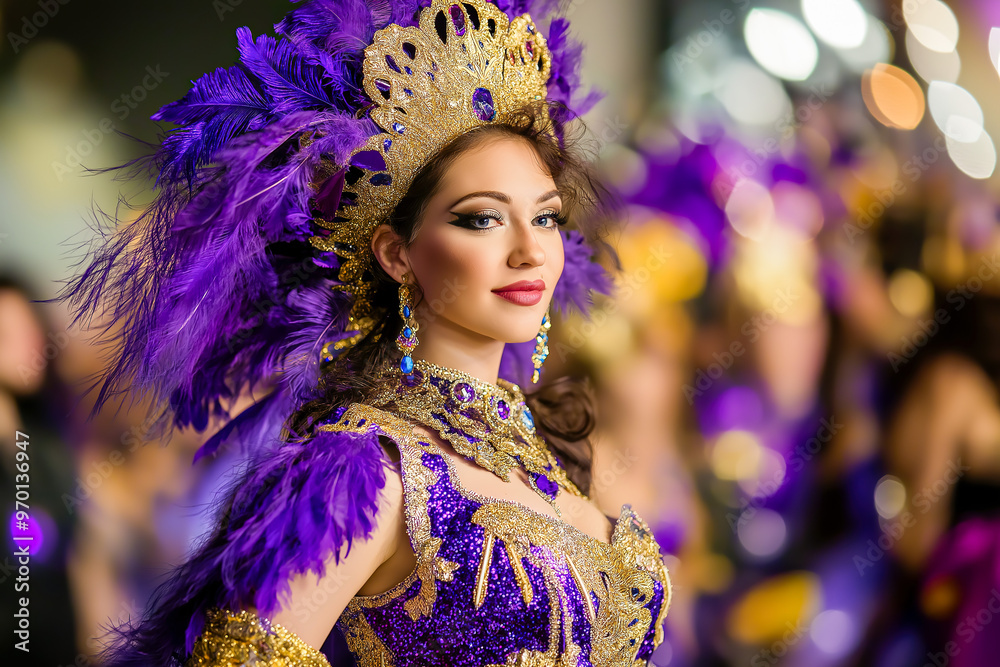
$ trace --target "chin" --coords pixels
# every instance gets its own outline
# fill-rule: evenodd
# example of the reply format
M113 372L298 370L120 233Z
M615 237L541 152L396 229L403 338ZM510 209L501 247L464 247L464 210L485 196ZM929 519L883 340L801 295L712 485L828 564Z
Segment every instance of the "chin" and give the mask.
M475 323L469 322L468 328L482 335L504 343L523 343L529 341L533 341L539 332L546 309L543 305L548 306L548 301L544 301L531 307L519 306L511 304L485 308L477 313Z
M498 327L494 326L484 333L494 339L506 343L521 343L534 340L541 326L542 315L539 315L536 322L532 319L529 323L526 318L516 323L508 322L508 326Z

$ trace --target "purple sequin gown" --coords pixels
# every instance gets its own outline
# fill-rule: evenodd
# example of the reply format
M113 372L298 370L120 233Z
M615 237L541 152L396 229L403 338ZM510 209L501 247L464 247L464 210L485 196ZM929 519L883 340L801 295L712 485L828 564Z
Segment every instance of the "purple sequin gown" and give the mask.
M483 497L463 487L451 460L436 444L425 442L386 412L356 404L329 429L350 429L375 423L400 449L407 529L418 563L407 578L385 594L354 597L337 623L360 665L575 665L642 665L662 639L662 621L669 603L670 581L651 532L627 505L623 507L608 545L564 522L514 502Z

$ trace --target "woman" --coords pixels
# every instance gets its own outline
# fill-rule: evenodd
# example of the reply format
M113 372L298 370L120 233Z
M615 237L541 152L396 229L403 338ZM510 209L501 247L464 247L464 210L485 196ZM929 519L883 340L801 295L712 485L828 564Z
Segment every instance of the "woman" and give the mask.
M224 404L269 381L269 396L238 416L201 449L209 454L234 439L251 450L250 463L222 505L219 527L165 583L137 625L118 628L108 665L325 664L338 626L360 665L630 665L646 659L661 639L671 583L647 526L625 506L613 526L584 494L590 469L586 437L593 423L583 392L568 383L555 383L529 400L502 376L535 380L547 355L548 305L585 307L590 289L607 288L600 266L592 261L594 233L560 232L573 208L595 208L603 193L567 145L564 128L576 83L577 49L558 18L551 25L549 43L526 14L514 17L484 0L456 3L316 1L301 6L275 27L287 40L238 34L242 62L198 80L186 97L154 117L182 124L164 142L153 162L161 190L152 210L111 239L69 293L84 305L112 294L114 318L123 321L122 350L103 387L107 396L138 384L166 400L173 424L204 428L209 417L226 413ZM512 15L531 8L503 2Z

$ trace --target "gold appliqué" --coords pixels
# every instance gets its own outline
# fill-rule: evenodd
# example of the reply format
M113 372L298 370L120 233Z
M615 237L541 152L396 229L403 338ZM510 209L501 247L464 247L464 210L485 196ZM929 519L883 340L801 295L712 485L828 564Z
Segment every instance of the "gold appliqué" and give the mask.
M520 466L529 473L545 475L562 488L579 497L586 497L568 478L554 455L536 431L522 392L516 384L500 379L497 384L487 383L460 371L435 365L423 360L416 360L413 378L420 380L403 383L403 376L394 370L396 377L369 400L371 405L390 410L436 431L460 454L475 461L479 466L492 472L508 482L510 469ZM464 400L454 396L446 396L431 381L431 377L448 380L452 394L460 385L467 385L473 396ZM530 474L528 480L536 492L552 505L557 515L561 513L554 501L539 489ZM501 409L506 416L501 418Z
M412 620L431 615L437 592L437 581L451 581L455 570L459 569L460 565L436 555L442 543L442 538L431 538L422 544L417 566L418 576L422 583L418 595L404 603L404 608Z
M252 664L264 667L285 667L289 665L300 667L330 667L326 657L317 649L310 646L294 633L280 625L271 623L248 609L237 612L219 608L211 608L206 613L205 626L194 645L191 655L185 663L185 667L217 667Z

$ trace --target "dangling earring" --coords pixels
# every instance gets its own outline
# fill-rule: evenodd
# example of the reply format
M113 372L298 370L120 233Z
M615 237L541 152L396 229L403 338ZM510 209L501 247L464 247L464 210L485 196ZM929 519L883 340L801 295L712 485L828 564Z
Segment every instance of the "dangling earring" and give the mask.
M532 377L532 383L537 383L539 378L541 367L549 353L548 346L548 332L551 327L551 322L548 309L542 319L541 327L536 337L536 344L534 353L532 355L532 362L534 367Z
M414 365L412 357L412 352L419 342L416 335L419 326L413 316L412 287L408 281L409 273L403 275L399 290L399 313L403 321L403 328L396 340L397 347L403 354L400 364L400 370L405 374L409 375L413 371Z

